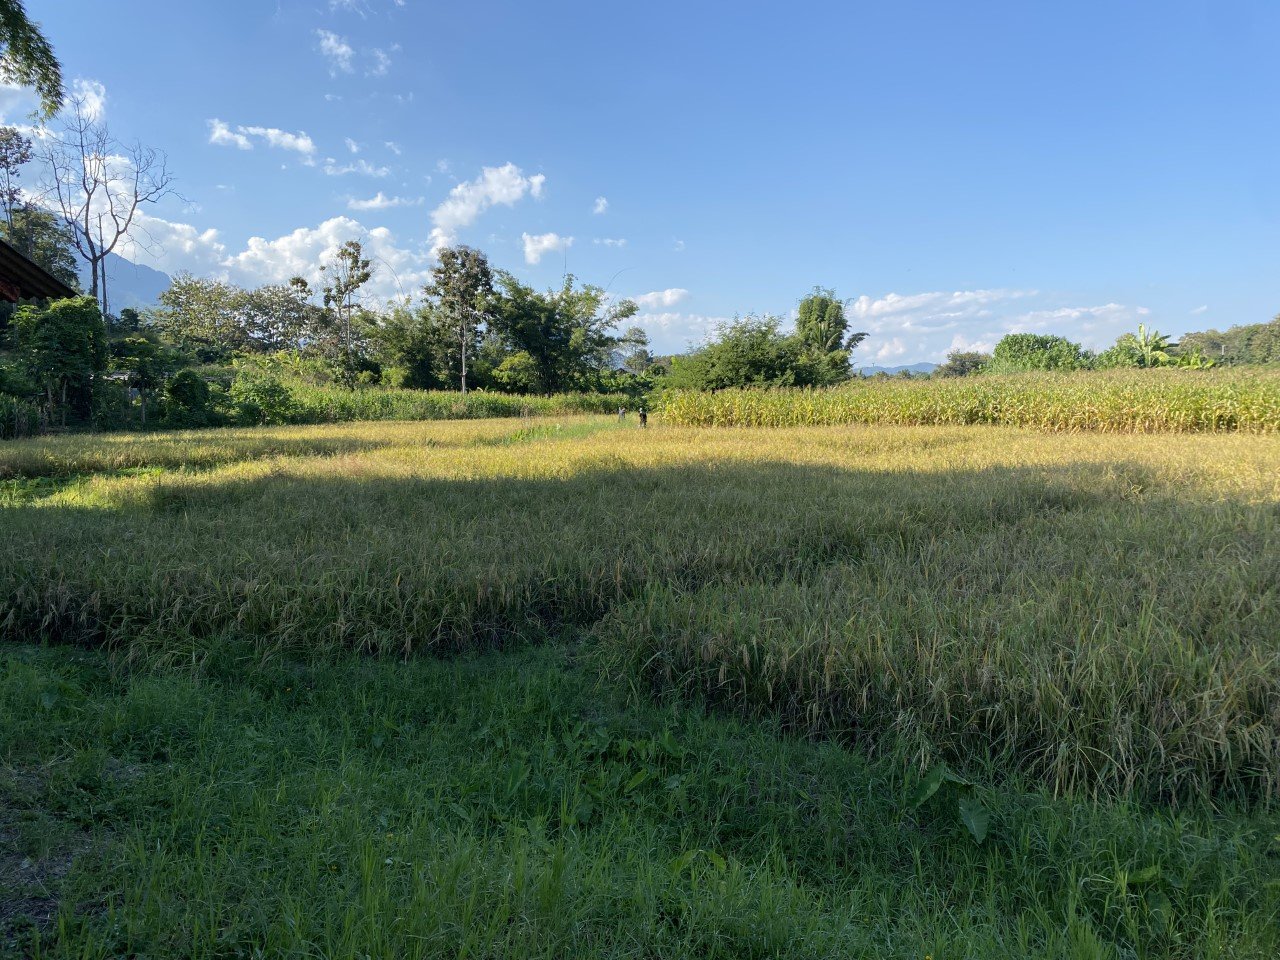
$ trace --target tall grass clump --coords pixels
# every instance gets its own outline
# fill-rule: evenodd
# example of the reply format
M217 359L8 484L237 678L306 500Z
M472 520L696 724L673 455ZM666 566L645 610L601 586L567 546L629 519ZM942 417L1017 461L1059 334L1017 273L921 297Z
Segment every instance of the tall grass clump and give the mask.
M36 404L4 394L0 394L0 440L5 440L33 436L39 431L42 422L40 409Z
M726 390L713 393L675 392L663 398L661 410L667 423L690 426L744 427L859 424L1020 426L1053 431L1150 432L1272 432L1280 430L1280 371L1205 370L1153 370L987 375L931 380L859 380L834 388L811 390Z
M355 421L468 419L581 414L604 414L634 403L626 395L570 393L547 396L528 396L475 391L464 395L450 391L428 391L386 388L349 389L291 383L288 387L293 401L288 423L313 424Z

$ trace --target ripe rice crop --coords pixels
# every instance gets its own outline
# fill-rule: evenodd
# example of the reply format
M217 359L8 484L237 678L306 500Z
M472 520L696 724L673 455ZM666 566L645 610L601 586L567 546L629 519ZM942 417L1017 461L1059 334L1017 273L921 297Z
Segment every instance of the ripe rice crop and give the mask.
M1093 431L1131 433L1237 431L1263 434L1280 430L1280 370L1184 370L1180 369L970 376L964 378L859 380L834 388L812 390L758 389L671 393L663 399L661 410L666 423L689 426L743 427L862 424L1019 426L1054 431Z
M340 650L448 656L592 627L598 664L640 688L706 699L734 712L778 715L796 729L834 734L923 764L942 758L960 767L1026 772L1067 793L1260 797L1280 787L1280 550L1280 438L1242 435L1046 435L1038 430L894 426L713 431L659 425L643 431L606 419L406 423L24 440L0 448L0 599L0 638L101 645L130 660L198 662L231 639L252 641L261 656L325 656Z

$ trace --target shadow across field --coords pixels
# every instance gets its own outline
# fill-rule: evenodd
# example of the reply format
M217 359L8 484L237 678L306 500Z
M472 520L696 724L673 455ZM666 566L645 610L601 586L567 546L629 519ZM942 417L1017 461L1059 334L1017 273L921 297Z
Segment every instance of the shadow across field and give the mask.
M492 649L590 627L603 669L652 691L711 702L745 714L775 714L796 730L825 733L919 759L1020 768L1062 790L1166 795L1277 792L1280 678L1271 645L1280 628L1279 519L1273 506L1199 496L1137 463L935 471L884 471L766 462L641 467L598 456L560 463L560 476L401 477L380 475L371 461L349 476L281 460L267 475L185 474L121 483L107 507L15 506L0 512L7 536L0 558L0 637L104 645L129 658L190 662L231 636L254 641L263 656L349 649L400 655Z

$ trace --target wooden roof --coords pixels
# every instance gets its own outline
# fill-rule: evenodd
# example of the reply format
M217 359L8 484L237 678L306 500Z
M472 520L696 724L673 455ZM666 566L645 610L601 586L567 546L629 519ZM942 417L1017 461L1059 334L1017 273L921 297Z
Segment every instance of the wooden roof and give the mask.
M0 240L0 299L16 302L20 300L39 299L60 299L78 296L77 292L21 253L7 242Z

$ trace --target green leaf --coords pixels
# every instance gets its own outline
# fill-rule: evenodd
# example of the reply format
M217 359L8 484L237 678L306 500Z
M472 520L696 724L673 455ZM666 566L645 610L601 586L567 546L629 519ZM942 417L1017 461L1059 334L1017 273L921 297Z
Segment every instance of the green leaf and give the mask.
M684 851L669 864L669 870L674 876L678 876L684 872L690 865L699 852L697 848Z
M1142 886L1153 882L1159 879L1161 875L1161 867L1157 864L1129 873L1127 880L1129 886Z
M955 773L944 763L937 763L917 786L909 805L916 810L937 793L944 783L950 783L959 785L968 786L969 782Z
M713 851L706 851L706 857L716 871L722 873L727 870L727 862L723 857Z
M976 841L981 844L987 836L990 818L990 813L979 801L967 796L959 799L958 808L960 818Z
M651 774L647 768L643 768L629 779L624 788L624 793L628 794L645 782Z

